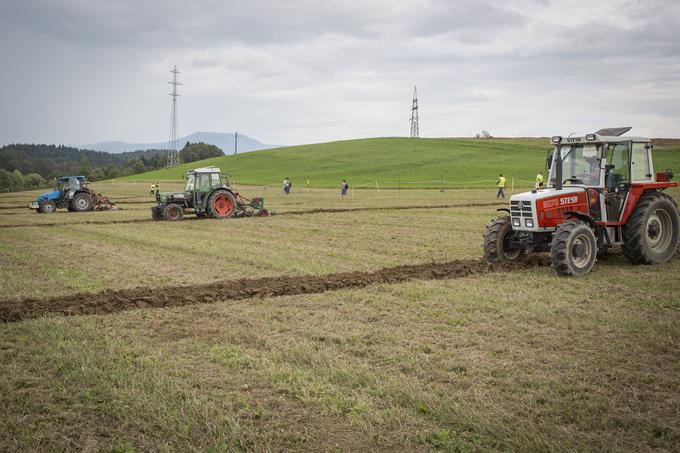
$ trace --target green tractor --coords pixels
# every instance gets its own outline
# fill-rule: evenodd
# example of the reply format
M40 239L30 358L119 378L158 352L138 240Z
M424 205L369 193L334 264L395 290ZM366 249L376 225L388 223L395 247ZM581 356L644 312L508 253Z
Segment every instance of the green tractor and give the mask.
M156 206L151 208L153 220L164 220L177 221L182 219L185 214L193 213L199 218L220 218L250 216L268 216L269 212L264 207L264 198L258 198L248 199L231 190L227 176L221 173L220 169L215 166L188 170L184 192L156 192Z

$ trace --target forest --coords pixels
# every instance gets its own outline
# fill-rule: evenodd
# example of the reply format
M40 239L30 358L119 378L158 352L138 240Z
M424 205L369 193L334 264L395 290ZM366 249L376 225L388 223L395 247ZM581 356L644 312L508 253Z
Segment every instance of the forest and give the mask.
M31 144L10 144L0 148L0 191L11 192L51 186L55 178L70 175L83 175L92 181L105 180L123 176L127 176L161 168L166 165L166 150L154 149L120 153L112 153L82 149L61 145ZM202 142L196 143L187 142L180 151L180 163L186 163L224 155L223 151L216 146Z

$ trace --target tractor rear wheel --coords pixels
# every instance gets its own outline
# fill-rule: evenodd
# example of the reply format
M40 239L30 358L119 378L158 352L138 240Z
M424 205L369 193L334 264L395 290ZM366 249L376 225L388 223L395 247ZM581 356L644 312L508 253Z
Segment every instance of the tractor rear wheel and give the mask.
M38 211L42 213L52 213L56 212L57 208L56 204L54 201L48 200L44 200L46 201L41 202L39 206Z
M180 221L183 217L183 209L179 204L175 203L171 203L166 206L163 210L163 219L170 221Z
M512 262L524 260L526 252L524 249L511 246L508 241L515 239L516 233L512 228L511 219L509 216L504 216L493 219L487 226L483 242L484 256L487 261L494 262Z
M581 220L573 220L562 223L553 234L551 245L551 252L552 266L560 275L575 276L587 274L593 267L597 259L598 248L596 238L591 226Z
M217 219L235 216L236 201L233 195L229 192L225 190L219 190L211 194L207 201L206 210L209 217Z
M93 205L91 196L87 193L83 192L78 192L73 198L70 203L71 210L77 212L84 212L91 211Z
M671 197L663 193L657 192L647 192L641 197L628 220L622 229L623 237L622 252L629 261L635 264L660 264L668 261L672 258L679 246L680 222L677 205Z

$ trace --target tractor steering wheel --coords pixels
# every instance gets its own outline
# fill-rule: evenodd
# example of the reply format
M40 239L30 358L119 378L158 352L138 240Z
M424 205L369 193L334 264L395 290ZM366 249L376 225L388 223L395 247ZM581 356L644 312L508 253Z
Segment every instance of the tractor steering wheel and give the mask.
M584 181L580 178L574 177L570 177L572 178L568 178L563 181L563 184L567 182L570 182L574 184L584 184Z

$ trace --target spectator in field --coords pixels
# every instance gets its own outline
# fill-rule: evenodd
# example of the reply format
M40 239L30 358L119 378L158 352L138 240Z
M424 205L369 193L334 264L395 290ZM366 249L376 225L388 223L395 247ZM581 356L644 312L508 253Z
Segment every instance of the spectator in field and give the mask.
M505 196L506 178L502 175L504 174L499 174L499 177L496 183L497 187L498 187L497 198L505 198Z
M154 196L156 192L156 186L153 182L150 186L149 191L149 196Z
M307 181L307 186L306 184L307 192L311 191L310 190L311 186L311 178L308 178Z
M536 177L536 189L542 189L544 184L544 178L542 172L543 171L539 171Z
M341 189L341 194L342 198L345 198L347 196L347 192L349 187L348 184L345 179L342 180Z
M285 177L283 183L283 189L285 194L290 194L292 183L289 177Z

